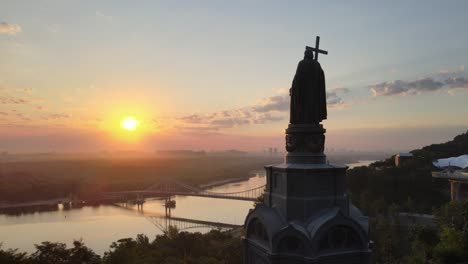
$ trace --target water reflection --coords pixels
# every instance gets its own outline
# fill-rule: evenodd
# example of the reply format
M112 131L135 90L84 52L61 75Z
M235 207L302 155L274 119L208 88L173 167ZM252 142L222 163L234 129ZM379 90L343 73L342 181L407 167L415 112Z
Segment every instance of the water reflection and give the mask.
M146 234L150 238L163 233L150 216L165 216L165 200L155 199L146 201L142 210L137 210L137 205L114 205L78 206L57 205L37 206L5 210L0 213L0 239L3 243L3 248L18 248L22 251L34 252L34 245L43 241L55 241L64 242L70 245L74 239L82 238L87 245L99 254L103 254L112 242L122 238L133 237L140 233ZM205 222L216 222L242 226L244 218L248 211L254 204L249 201L214 199L202 197L193 197L175 196L176 206L170 212L172 218L198 220L198 226L191 223L183 228L188 231L207 232L211 227ZM207 189L214 192L234 192L249 189L263 185L266 177L261 173L243 182L231 183Z

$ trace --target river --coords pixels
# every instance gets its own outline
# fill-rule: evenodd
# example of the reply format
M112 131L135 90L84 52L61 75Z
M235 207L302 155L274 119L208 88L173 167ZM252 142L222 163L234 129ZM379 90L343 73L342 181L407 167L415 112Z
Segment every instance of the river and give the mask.
M34 245L43 241L62 242L70 246L74 239L83 239L86 245L101 255L108 250L111 243L119 239L129 237L135 238L137 234L145 234L151 239L162 233L148 215L164 215L165 211L163 200L152 200L146 202L143 207L143 213L138 211L136 207L131 206L126 208L112 205L89 206L67 210L61 207L48 211L25 213L17 215L0 214L0 241L4 248L14 248L31 253L35 251ZM171 210L171 216L176 217L232 224L242 225L246 215L253 206L253 202L210 198L175 196L176 207ZM225 184L207 189L213 192L234 192L251 189L265 184L265 173L257 173L255 176L240 182ZM368 165L371 161L363 161L347 165L351 167ZM203 232L207 228L196 228L190 230Z

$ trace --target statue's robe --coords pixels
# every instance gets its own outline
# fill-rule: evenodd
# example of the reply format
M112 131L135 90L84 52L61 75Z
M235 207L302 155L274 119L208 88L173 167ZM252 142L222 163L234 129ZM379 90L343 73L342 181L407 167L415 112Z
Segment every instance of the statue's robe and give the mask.
M295 76L292 84L291 93L290 124L317 124L327 118L326 93L325 90L325 80L324 73L318 61L308 58L306 58L299 62Z

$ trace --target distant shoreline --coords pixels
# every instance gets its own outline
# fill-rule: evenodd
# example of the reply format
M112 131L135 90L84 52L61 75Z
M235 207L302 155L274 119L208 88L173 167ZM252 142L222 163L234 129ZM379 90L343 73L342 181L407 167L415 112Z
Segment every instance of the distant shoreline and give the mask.
M12 203L0 203L0 210L7 209L12 209L28 207L41 206L50 206L59 204L63 202L67 202L70 200L67 198L53 198L55 199L41 200L33 201L29 202L17 203L10 204Z
M240 182L241 181L247 180L252 176L247 176L245 177L239 177L226 179L213 181L203 184L197 185L202 189L206 189L230 183Z
M260 173L262 174L265 173L261 170L253 170L249 172L247 176L241 177L231 178L213 181L203 184L198 185L199 188L206 189L211 188L226 184L231 183L241 182L249 179L256 176Z
M41 206L51 206L60 204L60 203L69 201L69 199L65 197L59 198L44 200L40 200L28 202L18 203L8 203L0 202L0 210L11 209L15 209L28 207ZM263 173L263 171L258 170L254 170L249 172L246 176L242 177L229 178L225 179L211 181L207 183L203 184L199 184L198 187L202 189L208 189L231 183L235 183L245 181L249 179L258 175L258 173ZM362 164L362 166L367 166L371 163L377 160L360 160L357 162L349 163L346 165L350 165L350 169L355 167L351 165L356 165Z

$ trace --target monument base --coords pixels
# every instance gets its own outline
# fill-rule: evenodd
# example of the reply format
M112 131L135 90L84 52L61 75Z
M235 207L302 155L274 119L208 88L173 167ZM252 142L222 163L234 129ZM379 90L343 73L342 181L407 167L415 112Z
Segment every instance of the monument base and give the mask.
M285 132L286 134L286 149L288 152L285 157L285 163L298 163L319 164L326 163L326 158L324 154L325 134L326 131L321 124L289 124L289 125Z
M346 173L347 167L328 164L324 153L325 129L319 124L290 124L286 130L286 150L285 163L276 165L266 166L267 178L265 201L256 205L255 209L250 210L244 224L246 235L244 242L245 258L244 263L252 264L261 263L357 263L368 264L371 260L371 253L368 236L368 219L350 202L346 192Z
M369 264L371 260L371 253L368 237L368 219L355 206L351 204L347 195L345 181L347 167L315 162L313 163L288 163L266 166L267 176L267 182L264 203L260 203L248 214L244 225L246 233L244 240L244 263L248 264L287 263L352 263Z
M288 220L293 220L306 221L315 213L328 208L336 207L340 209L345 215L349 214L348 198L346 193L345 180L347 167L327 164L316 164L312 163L306 164L296 164L284 163L282 164L266 166L267 176L267 186L265 194L265 204L276 209Z

